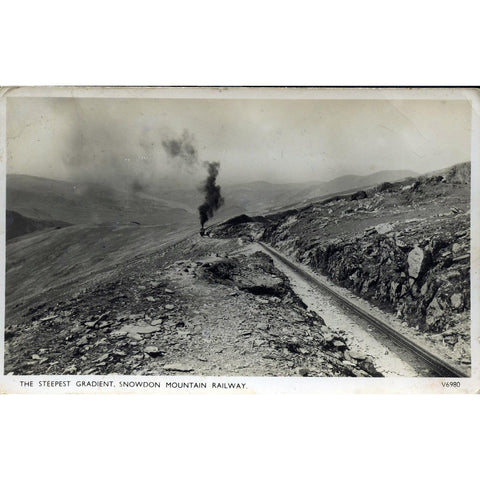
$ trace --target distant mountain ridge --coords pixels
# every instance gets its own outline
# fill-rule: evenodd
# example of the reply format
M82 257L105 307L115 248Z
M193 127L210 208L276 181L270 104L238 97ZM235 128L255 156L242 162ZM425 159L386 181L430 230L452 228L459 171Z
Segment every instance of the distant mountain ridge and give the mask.
M28 219L28 228L24 226L19 227L19 233L24 227L30 232L35 226L42 229L42 222L49 226L53 222L62 222L70 224L128 224L135 223L153 225L195 225L198 221L197 207L202 202L202 194L195 188L175 187L164 182L157 187L139 189L124 190L106 185L93 183L76 183L26 175L10 174L7 178L7 208ZM214 221L223 220L243 213L258 214L276 210L286 205L305 202L318 197L360 188L382 182L398 180L418 174L408 170L388 170L366 175L347 175L325 182L313 182L282 184L259 181L233 185L226 185L221 188L226 203L216 215Z

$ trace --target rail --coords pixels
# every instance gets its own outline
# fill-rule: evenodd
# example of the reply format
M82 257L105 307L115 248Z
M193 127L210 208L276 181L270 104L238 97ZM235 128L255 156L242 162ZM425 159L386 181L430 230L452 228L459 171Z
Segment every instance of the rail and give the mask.
M360 317L364 319L390 338L397 345L408 350L415 355L423 360L438 376L448 378L469 377L466 373L434 354L430 352L414 341L406 337L387 324L383 321L353 303L309 273L291 261L271 247L260 241L257 243L262 246L265 251L278 260L282 262L306 280L333 297L343 305Z

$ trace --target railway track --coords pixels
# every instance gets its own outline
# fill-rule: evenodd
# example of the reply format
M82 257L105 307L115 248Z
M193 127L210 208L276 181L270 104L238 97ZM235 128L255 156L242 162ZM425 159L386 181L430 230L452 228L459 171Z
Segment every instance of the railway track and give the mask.
M358 316L388 337L393 343L406 350L418 358L430 368L438 377L451 378L468 377L468 374L427 350L416 342L406 337L380 319L361 308L322 282L317 278L298 266L271 247L262 242L257 242L266 252L279 261L283 263L304 279L322 291L333 297L343 306Z

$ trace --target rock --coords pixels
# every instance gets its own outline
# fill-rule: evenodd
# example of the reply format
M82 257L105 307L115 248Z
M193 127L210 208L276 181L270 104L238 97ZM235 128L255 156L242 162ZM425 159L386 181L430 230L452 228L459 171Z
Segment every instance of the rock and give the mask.
M453 329L449 329L439 334L441 337L445 337L458 334Z
M309 372L310 373L308 369L304 367L302 367L298 369L299 376L300 375L305 377L309 376Z
M460 262L464 260L466 260L470 258L470 254L467 254L463 255L456 257L452 259L452 262Z
M356 368L352 369L352 372L355 377L369 377L370 375L366 372L362 370L357 369L359 368Z
M173 310L175 308L174 305L170 304L166 304L165 307L165 309L169 310Z
M357 360L364 360L366 359L366 355L355 350L350 350L349 352L349 356L354 359Z
M428 267L429 261L428 255L426 254L424 250L417 246L413 249L410 252L407 259L408 265L408 272L410 277L415 279L419 277L426 269Z
M89 369L84 372L83 371L83 375L89 375L94 373L95 371L96 373L97 367L94 367Z
M154 298L155 297L150 296L146 297L146 300L150 302L154 302L157 300Z
M332 342L335 338L335 336L330 332L325 332L324 334L324 338L327 343L328 343Z
M279 358L273 353L267 353L262 355L262 358L269 360L276 360ZM288 354L288 351L287 352Z
M154 358L163 355L163 351L162 353L156 346L146 346L144 350L145 353Z
M452 252L455 254L462 250L463 246L458 243L454 243L452 247Z
M152 327L153 326L156 326L162 324L163 322L163 320L161 319L156 319L151 322Z
M165 288L165 293L172 294L174 293L174 291L168 288Z
M88 344L88 340L86 336L82 336L77 342L76 345L79 346L83 346L87 344Z
M452 295L450 300L451 302L452 307L455 309L460 309L463 305L463 295L460 293L456 293Z
M434 326L443 318L444 312L439 303L437 299L438 298L434 298L427 308L426 317L426 323L429 328Z
M113 336L121 336L128 335L128 337L134 340L138 341L142 340L141 334L149 334L160 331L160 326L146 325L142 326L130 325L125 325L119 330L115 331L110 334Z
M174 363L170 364L163 365L163 369L167 371L169 371L190 372L194 370L194 368L186 364L178 363Z
M141 341L142 339L142 337L138 334L133 332L129 332L131 333L128 333L128 338L129 338L136 341Z
M400 283L393 280L392 281L390 284L390 296L393 300L394 299L400 286Z
M256 299L257 303L264 304L268 304L269 302L269 300L261 297L256 297Z
M51 315L44 317L39 320L41 322L43 322L55 319L59 316L57 315Z
M461 277L461 273L457 270L453 270L449 272L448 273L446 278L450 280L452 279Z
M134 331L135 333L144 334L148 334L156 332L160 331L159 330L158 326L150 326L146 325L148 326L142 326L138 327L134 326L131 331Z
M96 359L95 363L98 363L106 361L109 357L110 354L108 353L106 353L102 355L97 359Z
M339 340L335 340L333 343L333 346L337 348L346 348L346 346L344 342Z
M387 223L383 223L375 226L375 230L376 230L378 234L385 234L390 232L393 230L393 226L391 224Z
M365 191L361 190L351 195L350 198L352 200L359 200L364 199L368 197L367 193Z

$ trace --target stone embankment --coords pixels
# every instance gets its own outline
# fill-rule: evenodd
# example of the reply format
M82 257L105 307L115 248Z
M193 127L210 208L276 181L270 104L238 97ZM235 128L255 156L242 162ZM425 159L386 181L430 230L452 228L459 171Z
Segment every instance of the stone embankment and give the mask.
M261 222L251 219L246 227L238 227L243 237L254 231L251 240L259 238L372 303L388 312L395 314L400 322L424 332L456 352L457 357L469 360L470 302L470 164L461 164L439 174L409 179L393 184L387 183L351 194L331 198L297 210L291 210L282 216L266 217ZM233 233L231 224L227 230L229 237Z

